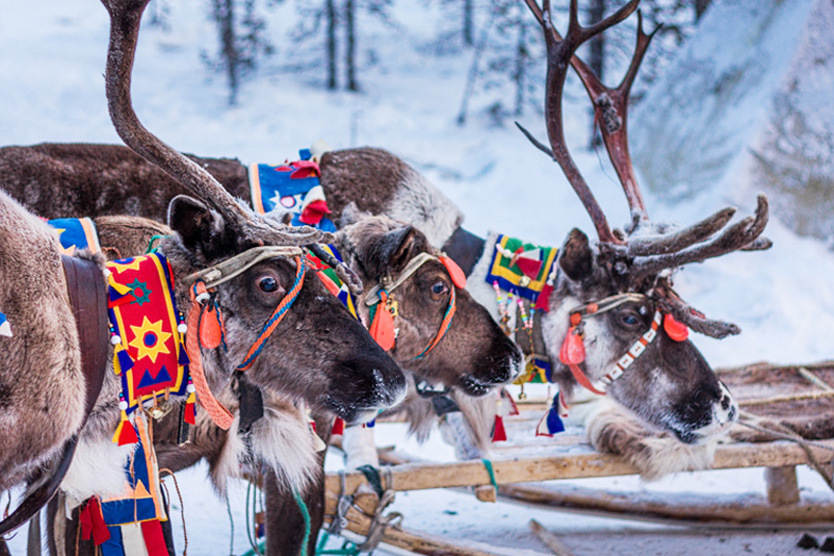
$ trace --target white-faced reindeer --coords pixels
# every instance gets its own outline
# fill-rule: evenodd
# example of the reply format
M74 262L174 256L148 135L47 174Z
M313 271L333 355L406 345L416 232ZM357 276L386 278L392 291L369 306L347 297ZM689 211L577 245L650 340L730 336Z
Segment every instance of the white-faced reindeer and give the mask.
M259 337L263 347L245 375L255 385L276 390L317 410L333 412L349 422L363 421L403 398L406 381L395 362L375 344L364 329L317 280L305 279L305 250L333 237L308 228L291 228L259 216L236 201L208 173L154 137L138 121L130 103L130 76L141 14L148 1L103 1L112 18L106 77L108 102L115 127L126 143L172 175L201 200L182 196L171 200L167 220L176 234L162 240L158 250L171 262L176 286L175 299L186 314L202 309L189 299L189 276L213 269L213 295L225 318L225 339L229 351L200 349L208 387L219 392ZM45 473L53 490L68 465L78 436L75 465L87 467L72 474L81 481L62 485L77 497L122 492L122 465L127 452L110 441L119 419L118 378L111 372L105 373L101 394L84 392L91 380L82 374L81 328L107 321L100 306L81 306L81 316L74 314L67 289L74 287L62 267L62 251L52 230L0 191L0 305L13 327L14 337L0 341L2 399L0 413L0 491ZM39 489L0 525L0 535L24 523L52 494ZM293 283L300 284L293 302L274 334L261 333ZM230 271L228 262L267 252L274 254ZM101 271L96 266L92 281L104 281ZM358 283L345 271L348 282Z
M624 79L616 89L606 88L574 53L582 43L633 13L639 1L633 0L605 20L587 29L578 25L576 0L571 0L569 31L562 40L552 24L548 0L541 9L533 0L525 0L545 33L548 56L547 88L545 110L550 148L535 140L525 129L525 135L559 164L592 218L599 240L593 246L584 233L574 228L559 251L548 310L541 318L541 333L554 370L553 376L569 403L578 385L597 394L606 393L587 420L589 434L596 448L626 455L648 478L677 470L709 466L715 438L728 429L738 414L736 404L697 349L686 338L686 328L718 338L741 331L735 325L711 320L682 301L672 288L671 275L676 267L739 250L767 249L770 242L760 236L767 222L767 200L760 195L756 215L728 225L735 209L727 208L694 225L680 230L650 222L629 159L627 140L627 105L630 88L652 36L644 34L640 20L635 54ZM354 201L363 209L387 214L435 228L429 234L467 271L472 293L499 317L493 289L485 280L496 246L497 234L481 240L460 227L455 208L400 159L378 149L353 149L325 154L322 160L323 183L330 199ZM562 128L562 93L569 63L577 69L592 100L607 149L623 185L633 218L626 231L611 230L601 209L568 152ZM373 190L354 193L360 183L373 184Z

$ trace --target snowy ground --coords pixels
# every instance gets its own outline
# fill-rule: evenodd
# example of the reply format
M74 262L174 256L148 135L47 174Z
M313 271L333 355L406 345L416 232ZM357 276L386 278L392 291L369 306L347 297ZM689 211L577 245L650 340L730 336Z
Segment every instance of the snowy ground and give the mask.
M148 28L142 32L134 77L134 97L138 114L149 129L180 150L211 156L236 156L245 162L281 161L321 137L337 148L364 145L384 146L406 158L433 179L467 214L467 227L480 234L492 229L545 244L559 244L573 225L590 232L590 222L556 166L528 144L513 127L495 128L476 115L464 129L454 124L469 62L468 56L430 57L416 50L427 43L438 14L421 3L400 2L396 17L409 25L396 29L376 29L366 43L376 46L380 63L361 72L362 94L330 93L311 86L312 72L298 79L274 69L289 57L283 34L272 37L280 53L253 81L244 84L238 108L228 108L222 80L210 77L199 59L200 50L214 50L214 31L206 22L204 2L181 0L171 5L171 32ZM774 221L766 231L776 244L769 253L735 254L681 271L676 284L683 297L711 316L738 322L745 333L722 341L699 337L694 341L715 367L764 360L783 362L810 361L834 357L834 290L830 287L834 258L819 242L796 237ZM97 1L39 0L36 10L32 4L0 0L0 145L52 142L118 142L106 112L102 77L108 28L105 10ZM790 554L799 534L716 532L702 533L613 520L536 510L504 503L487 505L462 492L430 491L401 494L394 508L407 514L407 526L459 539L477 539L481 547L507 554L546 554L544 548L527 532L526 521L533 516L562 537L579 554L627 553L632 554ZM230 540L225 503L209 492L202 467L182 474L191 554L221 554ZM585 150L587 127L585 99L573 82L567 112L567 129L576 159L613 223L626 223L627 208L611 169L600 162L603 155ZM761 470L685 474L647 486L629 478L601 479L593 484L620 489L687 490L701 492L762 492ZM701 196L677 206L665 206L645 191L650 214L672 221L693 222L736 197L730 187L721 198ZM246 491L239 485L229 493L235 526L235 554L246 551L242 506ZM380 427L381 441L417 453L412 440L402 444L402 430L397 424ZM450 459L450 452L435 438L419 452L439 460ZM529 113L521 122L539 136L544 137L542 117ZM825 490L813 474L802 470L802 487L819 493ZM287 2L273 9L272 19L295 18L294 7ZM23 539L16 538L11 546L20 552Z

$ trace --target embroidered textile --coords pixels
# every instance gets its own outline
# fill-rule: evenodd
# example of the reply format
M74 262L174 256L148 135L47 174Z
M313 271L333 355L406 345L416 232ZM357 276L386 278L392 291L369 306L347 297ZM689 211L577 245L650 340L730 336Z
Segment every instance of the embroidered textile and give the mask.
M188 379L188 361L178 329L178 314L173 294L172 270L166 258L158 253L152 253L148 255L108 262L105 267L110 271L109 317L113 334L118 337L114 348L114 372L121 377L124 400L127 404L126 414L134 412L140 403L170 394L185 396Z
M321 174L318 163L312 159L309 149L299 150L301 160L276 166L254 163L249 169L250 194L253 207L256 212L263 214L275 209L283 209L294 213L292 225L309 225L331 233L337 231L334 223L323 215L330 214L320 181Z
M534 303L536 309L548 311L547 303L553 284L547 284L553 270L559 248L538 246L504 235L499 235L496 242L492 259L485 280L490 285L496 282L501 289L513 293Z
M333 268L327 265L312 253L308 251L307 258L312 268L331 294L335 295L354 317L359 318L356 309L356 300L346 284L342 281ZM344 262L337 248L333 245L320 245L324 250L334 256L340 262Z
M70 256L74 255L77 250L88 248L94 254L101 251L97 232L94 222L89 218L68 218L50 220L46 222L58 232L58 238L63 250L63 254Z

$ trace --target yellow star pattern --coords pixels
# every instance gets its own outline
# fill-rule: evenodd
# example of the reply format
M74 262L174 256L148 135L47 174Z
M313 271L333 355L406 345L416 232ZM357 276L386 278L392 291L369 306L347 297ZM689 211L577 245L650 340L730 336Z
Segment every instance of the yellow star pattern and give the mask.
M170 350L165 345L167 341L173 334L162 331L162 320L152 323L149 320L145 315L141 326L130 326L135 338L129 342L129 346L136 348L138 350L137 361L145 357L149 357L154 364L157 358L160 353L169 354Z
M128 263L122 263L115 261L107 262L106 267L118 273L120 273L126 270L140 270L140 260L138 257L133 259Z

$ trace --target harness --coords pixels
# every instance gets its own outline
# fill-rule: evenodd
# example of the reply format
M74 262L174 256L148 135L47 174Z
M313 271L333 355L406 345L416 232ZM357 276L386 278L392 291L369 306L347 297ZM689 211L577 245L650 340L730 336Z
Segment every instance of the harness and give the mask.
M603 314L630 302L652 302L647 295L635 293L624 293L607 297L595 302L588 303L572 310L570 314L570 326L560 349L560 361L569 367L578 383L596 395L606 395L605 387L621 377L625 372L657 337L658 330L662 323L670 338L676 341L684 341L688 335L688 328L674 319L671 314L663 314L659 308L655 310L649 329L641 335L617 361L609 372L604 375L595 386L579 366L585 359L583 320Z
M456 289L465 287L466 279L462 271L457 264L444 254L438 256L424 252L411 259L407 265L397 277L385 276L369 290L364 303L370 308L372 322L369 330L372 336L385 351L390 351L396 348L396 330L394 326L394 320L398 313L398 304L392 293L429 261L438 261L445 267L452 281L452 285L450 289L450 300L437 333L427 347L411 359L420 360L433 350L445 336L450 327L456 311Z
M201 347L213 349L220 343L207 343L209 337L215 335L206 332L208 326L222 336L222 318L213 296L214 288L238 276L259 262L276 257L293 257L296 265L296 273L293 285L276 307L265 323L256 339L247 351L242 362L236 367L236 371L245 371L253 365L271 335L286 315L302 289L307 268L305 253L299 246L258 246L246 251L212 266L189 275L185 280L190 286L191 309L189 313L186 340L186 350L191 363L191 374L194 386L203 406L214 422L222 429L228 430L234 419L233 415L215 398L210 389L202 366ZM216 311L215 317L203 318L208 312Z

